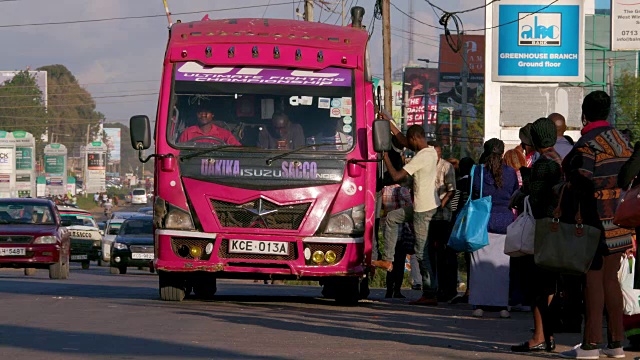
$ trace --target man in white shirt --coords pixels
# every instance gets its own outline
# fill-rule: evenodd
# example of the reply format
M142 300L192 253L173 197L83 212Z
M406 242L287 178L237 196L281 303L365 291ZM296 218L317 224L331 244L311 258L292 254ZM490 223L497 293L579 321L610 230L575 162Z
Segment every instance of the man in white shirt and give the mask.
M554 146L555 151L559 154L562 159L572 150L573 146L569 142L564 136L564 134L567 128L565 117L558 113L553 113L548 116L549 119L553 121L556 127L557 137L556 143Z
M395 210L387 214L384 242L384 253L383 260L372 261L372 265L391 271L393 267L393 263L398 235L398 226L405 222L413 221L416 240L415 253L419 264L423 285L423 296L410 304L437 306L437 282L432 269L428 253L427 240L430 221L436 213L440 203L435 186L436 180L436 169L438 157L434 148L428 146L424 130L420 125L412 125L407 131L406 137L399 131L390 118L392 133L400 143L416 153L412 159L402 170L398 171L392 165L387 153L384 154L385 165L394 181L399 182L409 176L413 176L413 187L414 201L413 206L406 207Z

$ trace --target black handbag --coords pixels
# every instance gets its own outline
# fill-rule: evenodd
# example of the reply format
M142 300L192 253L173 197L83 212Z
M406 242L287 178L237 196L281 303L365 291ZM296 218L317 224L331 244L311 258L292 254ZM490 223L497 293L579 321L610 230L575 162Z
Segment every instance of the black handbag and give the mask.
M565 274L583 274L588 271L592 262L600 242L601 230L595 227L584 224L579 203L575 217L575 223L569 223L561 221L561 202L566 184L560 192L560 200L553 214L553 218L536 219L534 253L534 260L537 266L548 270Z

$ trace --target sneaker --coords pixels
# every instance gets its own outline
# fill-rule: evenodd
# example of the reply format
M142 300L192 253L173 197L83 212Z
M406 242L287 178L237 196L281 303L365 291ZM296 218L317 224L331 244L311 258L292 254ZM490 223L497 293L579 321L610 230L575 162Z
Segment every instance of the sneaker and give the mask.
M482 318L484 314L484 311L481 309L477 309L473 311L472 314L473 317Z
M607 347L606 348L600 349L599 355L603 357L614 358L624 358L625 354L623 348L619 348L621 347L611 349Z
M501 310L500 313L499 312L501 318L510 318L510 314L509 311L505 310Z
M573 349L559 353L558 355L562 358L573 359L599 359L600 355L600 349L586 350L582 349L581 346L583 344L577 344Z
M422 290L422 285L420 284L414 284L416 285L412 285L412 290Z
M379 260L375 260L377 261L372 261L371 264L372 266L385 269L387 272L391 272L393 269L393 264L391 261Z

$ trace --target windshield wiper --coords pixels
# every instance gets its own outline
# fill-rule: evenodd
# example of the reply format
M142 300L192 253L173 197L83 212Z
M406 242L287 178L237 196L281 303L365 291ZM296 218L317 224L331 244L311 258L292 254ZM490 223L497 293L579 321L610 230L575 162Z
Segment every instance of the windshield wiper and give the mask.
M202 155L215 151L231 147L241 147L243 146L233 145L222 145L220 146L203 150L194 152L184 155L180 155L181 160L188 159Z
M302 146L287 152L272 157L266 160L266 164L269 166L276 160L285 157L289 155L300 151L301 150L308 148L326 146L347 145L349 144L347 143L337 143L334 142L330 143L325 143L308 145Z

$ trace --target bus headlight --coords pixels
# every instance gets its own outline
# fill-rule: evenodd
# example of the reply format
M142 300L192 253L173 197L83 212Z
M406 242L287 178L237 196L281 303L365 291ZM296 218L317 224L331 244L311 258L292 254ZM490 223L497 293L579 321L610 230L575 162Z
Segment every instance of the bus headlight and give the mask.
M193 230L194 228L193 222L190 214L183 210L179 209L173 206L168 212L165 219L165 224L164 228L168 229L185 230Z
M364 233L365 214L364 209L364 204L352 208L333 215L330 217L325 230L325 234L335 234L356 235L360 235Z

